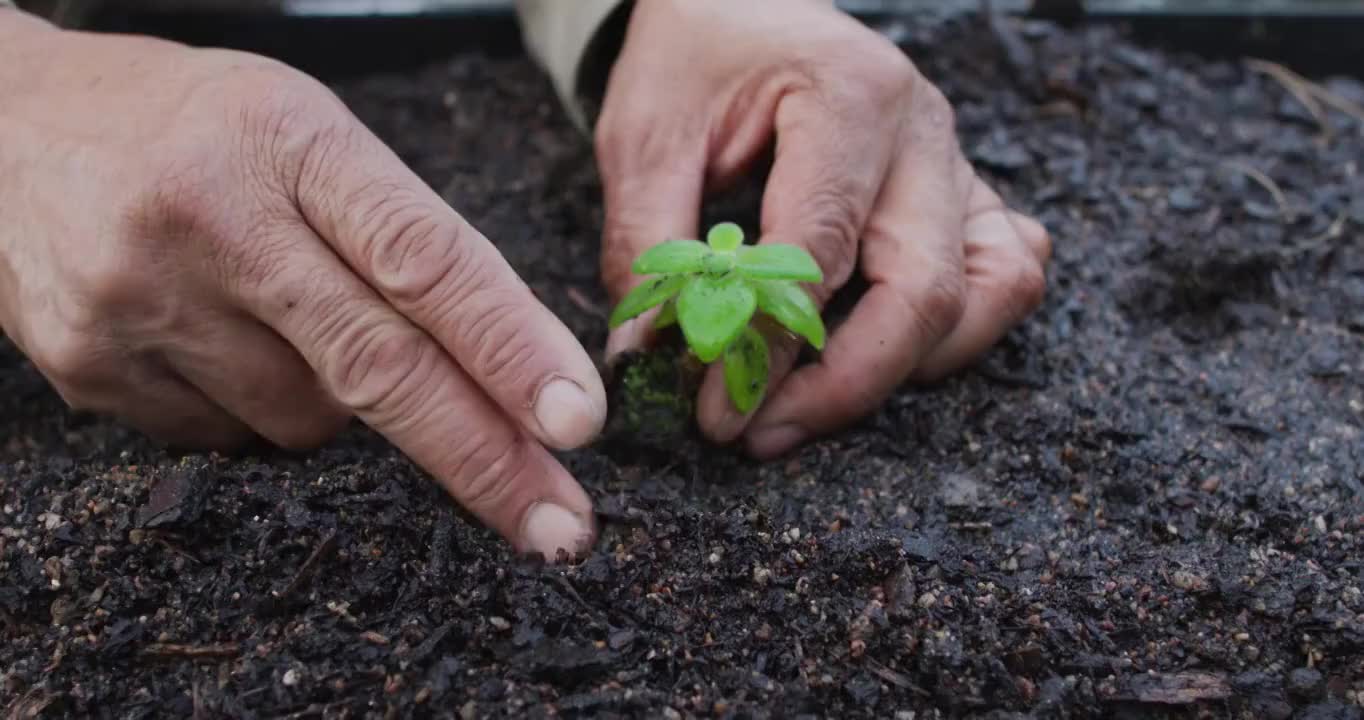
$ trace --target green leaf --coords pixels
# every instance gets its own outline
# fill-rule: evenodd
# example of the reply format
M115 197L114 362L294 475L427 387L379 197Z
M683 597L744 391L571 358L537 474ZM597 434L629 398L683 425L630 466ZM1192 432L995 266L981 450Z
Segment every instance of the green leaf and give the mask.
M737 267L739 272L748 278L787 280L810 282L823 282L823 273L811 255L802 248L787 244L768 244L744 247L739 250Z
M677 315L676 302L670 300L663 305L653 324L654 329L662 329L671 326L677 322Z
M732 403L740 413L747 414L759 404L767 388L769 371L769 353L767 344L762 335L751 327L747 327L727 348L724 355L724 375L726 388Z
M690 283L681 291L677 301L678 319L687 342L702 362L710 363L720 356L726 346L736 338L751 318L756 308L755 291L739 278L732 276L717 277L701 275L692 277Z
M742 230L737 224L730 222L723 222L712 227L707 236L707 242L712 249L719 252L731 252L743 244L744 234Z
M811 297L795 282L783 280L759 280L750 282L756 294L758 306L762 311L771 316L792 332L804 338L817 349L823 349L826 337L826 330L819 311Z
M671 275L648 280L637 286L627 294L615 308L610 316L608 324L611 329L615 329L628 320L635 317L652 308L667 301L679 292L686 283L689 275Z
M704 258L712 252L707 245L697 240L680 239L666 241L650 247L638 256L631 267L635 274L645 275L691 273L701 271Z

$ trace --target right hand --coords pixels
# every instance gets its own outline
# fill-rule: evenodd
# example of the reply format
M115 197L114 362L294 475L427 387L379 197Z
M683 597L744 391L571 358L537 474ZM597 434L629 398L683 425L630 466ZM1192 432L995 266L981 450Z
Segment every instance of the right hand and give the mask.
M544 447L575 448L597 435L605 418L605 393L595 366L570 331L540 303L489 241L451 209L319 83L275 61L232 51L195 49L152 38L66 32L18 11L0 12L0 325L71 406L114 415L172 444L230 448L256 433L285 448L315 447L356 415L430 472L454 498L523 552L579 552L593 537L592 504L580 486Z
M772 333L768 395L759 408L741 416L726 393L722 367L711 366L697 396L697 424L716 443L743 440L751 455L768 461L870 414L907 381L934 381L971 364L1042 303L1052 242L1044 226L1009 208L968 162L959 142L953 107L898 47L825 0L655 0L637 5L612 72L595 133L606 208L602 255L602 279L616 302L641 279L630 267L642 251L667 238L699 236L696 220L705 191L731 185L770 149L772 165L763 189L759 243L789 243L806 249L823 269L824 282L806 285L820 308L857 273L868 285L847 317L831 334L817 361L797 367L802 342L786 331ZM654 333L644 316L617 328L608 341L607 356L646 345Z

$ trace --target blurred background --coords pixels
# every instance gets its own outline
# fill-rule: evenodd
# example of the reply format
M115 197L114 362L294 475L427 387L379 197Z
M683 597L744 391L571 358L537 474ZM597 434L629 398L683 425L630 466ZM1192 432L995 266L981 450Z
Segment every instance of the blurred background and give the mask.
M500 54L521 52L513 0L19 0L19 4L68 26L154 34L194 44L237 48L271 55L322 77L409 67L441 57L458 48ZM1145 42L1215 57L1254 56L1283 63L1309 74L1364 74L1364 0L838 0L839 6L893 35L913 23L993 13L1066 22L1118 22Z
M190 3L204 10L239 12L250 11L319 16L395 15L507 10L513 6L513 0L116 0L118 6L143 10L181 11ZM1036 6L1068 6L1092 13L1167 13L1231 15L1248 13L1265 14L1331 14L1364 12L1364 4L1358 0L995 0L994 6L1016 12L1027 11ZM980 0L839 0L839 5L854 12L932 12L972 10L981 5ZM69 11L92 3L88 0L47 0L47 4L67 6Z

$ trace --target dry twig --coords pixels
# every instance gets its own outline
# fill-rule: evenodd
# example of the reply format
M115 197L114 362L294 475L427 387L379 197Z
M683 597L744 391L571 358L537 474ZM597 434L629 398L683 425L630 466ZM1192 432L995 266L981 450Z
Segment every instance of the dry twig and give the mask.
M1350 116L1364 129L1364 108L1279 64L1261 59L1249 59L1245 62L1251 69L1274 78L1307 109L1322 129L1329 134L1330 130L1322 104L1328 105Z
M1328 228L1318 235L1306 240L1305 243L1308 247L1313 247L1336 239L1340 237L1343 231L1348 215L1348 211L1342 210Z
M301 566L289 584L284 590L273 593L276 599L282 600L296 594L307 585L323 561L327 559L335 550L337 546L337 534L334 530L314 550Z
M1329 127L1326 122L1324 111L1309 87L1311 83L1282 65L1265 60L1255 59L1248 59L1246 63L1251 69L1267 75L1277 81L1296 99L1301 103L1323 130L1329 132Z
M171 643L153 643L144 647L140 653L147 656L167 658L212 659L234 657L240 653L240 647L234 643L220 643L205 645L194 645Z
M1291 222L1297 214L1288 201L1286 195L1274 180L1264 173L1254 167L1239 161L1229 160L1222 162L1224 166L1244 174L1265 189L1272 197L1286 220Z

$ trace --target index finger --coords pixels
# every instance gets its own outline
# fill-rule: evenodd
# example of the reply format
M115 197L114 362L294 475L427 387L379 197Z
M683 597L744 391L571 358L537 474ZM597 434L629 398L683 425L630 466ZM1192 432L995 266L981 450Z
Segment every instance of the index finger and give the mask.
M766 458L785 452L810 437L835 430L872 411L956 325L962 314L964 218L973 172L960 153L951 121L934 116L951 112L944 99L930 91L931 103L915 120L868 221L862 248L862 271L872 286L831 338L820 362L795 371L754 419L746 441L753 454Z
M487 238L466 221L357 121L350 129L321 137L304 155L296 201L307 222L344 262L393 308L429 334L506 413L546 444L562 449L580 446L599 434L607 413L604 387L594 364L570 330L544 306Z
M583 550L595 534L591 502L580 486L543 446L510 419L428 334L405 319L361 281L299 220L281 222L270 239L270 270L260 270L260 261L232 278L227 290L254 315L294 346L317 375L326 391L420 466L464 507L522 552L538 552L552 560L563 550L571 555Z
M831 103L811 89L782 98L775 119L776 144L774 162L763 196L761 244L792 244L809 252L823 272L823 282L809 288L818 309L847 281L855 266L859 240L887 171L899 132L894 116L855 113L856 104ZM723 367L710 367L698 398L698 420L704 432L715 442L728 443L742 434L754 414L741 415L727 396ZM774 398L798 357L801 343L781 332L765 332L770 350L769 395Z

